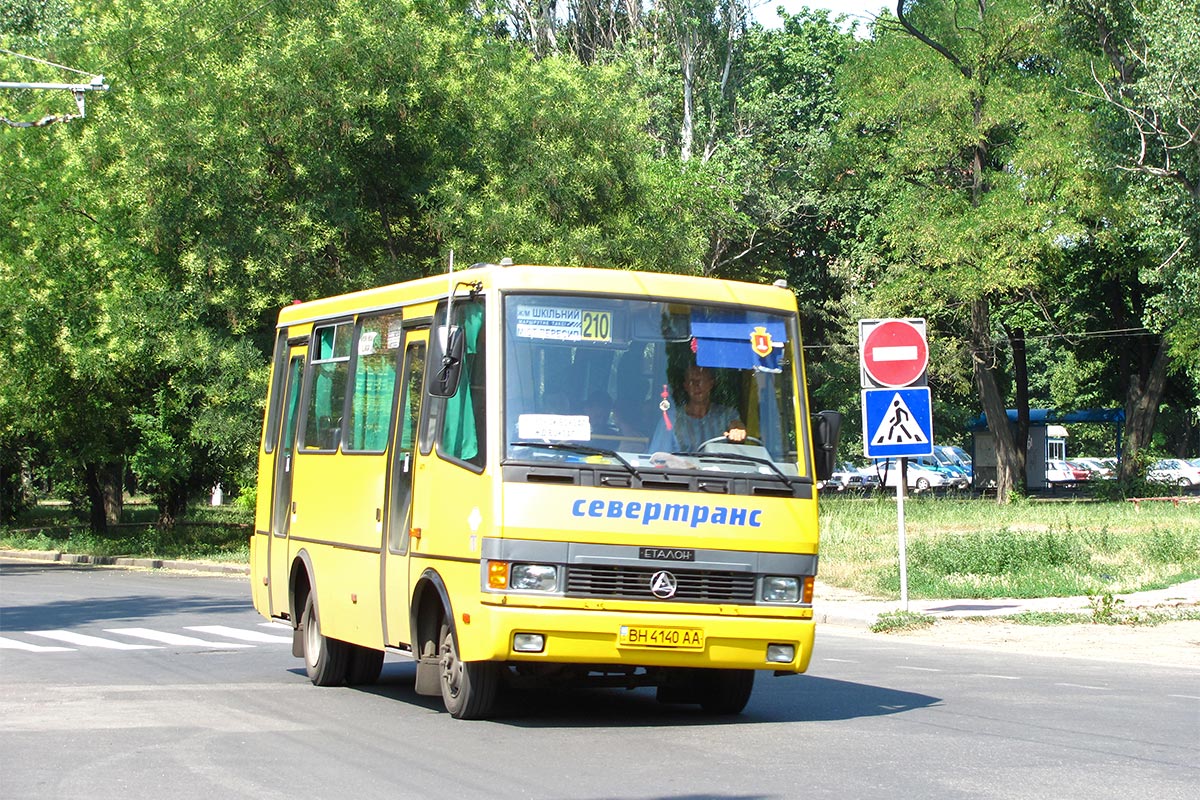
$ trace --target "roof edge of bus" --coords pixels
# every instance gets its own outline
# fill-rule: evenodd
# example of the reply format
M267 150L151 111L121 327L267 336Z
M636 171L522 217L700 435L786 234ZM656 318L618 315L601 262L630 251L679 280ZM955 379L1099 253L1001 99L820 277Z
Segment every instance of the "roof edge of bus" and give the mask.
M500 264L478 262L469 267L343 294L303 301L297 300L279 311L279 324L291 324L323 316L326 309L333 315L338 307L368 308L391 303L404 304L441 299L448 294L456 276L461 276L469 282L474 279L482 280L485 286L508 290L520 288L539 289L579 289L579 277L588 274L604 274L606 282L601 291L606 294L646 294L652 296L663 291L686 298L714 300L712 288L722 287L731 294L736 291L740 297L729 297L730 302L764 303L770 306L780 306L781 291L794 300L794 292L782 281L766 284L688 274L629 269L617 267L514 264L503 258ZM708 291L695 291L700 286L709 286ZM742 297L743 292L758 296L754 298ZM682 291L690 285L693 291Z

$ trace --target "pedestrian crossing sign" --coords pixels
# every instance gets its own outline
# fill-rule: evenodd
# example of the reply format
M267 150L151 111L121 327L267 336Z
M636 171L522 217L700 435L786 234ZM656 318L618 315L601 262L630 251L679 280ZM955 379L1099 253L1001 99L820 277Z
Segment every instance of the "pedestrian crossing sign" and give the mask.
M931 394L928 386L899 389L867 389L862 391L863 426L865 455L870 458L933 455Z

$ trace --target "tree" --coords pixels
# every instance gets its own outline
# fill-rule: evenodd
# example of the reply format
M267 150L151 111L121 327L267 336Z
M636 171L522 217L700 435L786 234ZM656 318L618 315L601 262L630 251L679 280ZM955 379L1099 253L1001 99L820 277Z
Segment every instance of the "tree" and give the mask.
M1127 274L1134 303L1131 317L1158 336L1141 359L1127 361L1125 398L1126 424L1121 479L1126 483L1133 479L1138 461L1134 456L1150 443L1171 373L1191 383L1194 397L1200 391L1200 321L1194 311L1200 301L1200 58L1194 45L1200 35L1200 3L1195 0L1156 0L1138 5L1125 0L1062 0L1066 12L1065 41L1084 50L1086 72L1076 89L1096 102L1103 163L1117 173L1113 190L1127 223L1129 248L1140 253ZM1200 416L1200 405L1194 405L1191 414Z
M1024 451L1008 426L1003 378L1005 363L995 344L998 336L1007 339L1018 356L1025 329L1005 322L1010 308L1034 296L1062 257L1062 241L1078 233L1080 210L1094 204L1094 190L1086 168L1073 157L1085 125L1067 99L1044 33L1052 21L1034 3L1017 0L970 2L966 0L899 0L895 19L883 18L874 25L875 40L865 45L841 80L846 112L842 129L852 146L845 173L851 183L877 182L872 194L883 199L875 236L863 245L876 267L868 309L902 309L933 318L935 326L963 330L975 385L997 448L997 497L1002 503L1024 475Z

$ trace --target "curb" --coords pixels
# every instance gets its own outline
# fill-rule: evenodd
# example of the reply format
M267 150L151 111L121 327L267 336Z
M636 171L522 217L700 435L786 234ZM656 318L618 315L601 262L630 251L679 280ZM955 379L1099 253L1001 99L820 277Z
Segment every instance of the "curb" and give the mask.
M248 576L250 571L249 565L239 564L167 559L97 556L82 554L73 554L56 551L0 550L0 557L31 561L131 568L157 569L241 576Z

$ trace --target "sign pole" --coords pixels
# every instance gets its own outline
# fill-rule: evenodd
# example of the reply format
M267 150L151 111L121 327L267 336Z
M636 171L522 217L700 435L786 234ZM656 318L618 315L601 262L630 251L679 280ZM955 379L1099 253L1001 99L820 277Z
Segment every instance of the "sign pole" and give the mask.
M899 471L896 487L900 599L904 612L909 611L905 506L907 494L908 457L933 454L932 402L925 375L929 357L925 319L871 319L859 321L860 384L862 388L864 451L867 458L896 458Z
M898 522L898 549L900 580L900 598L902 607L905 612L909 611L907 573L905 511L905 500L907 493L907 458L902 457L899 464L900 468L900 473L896 488L897 496Z

